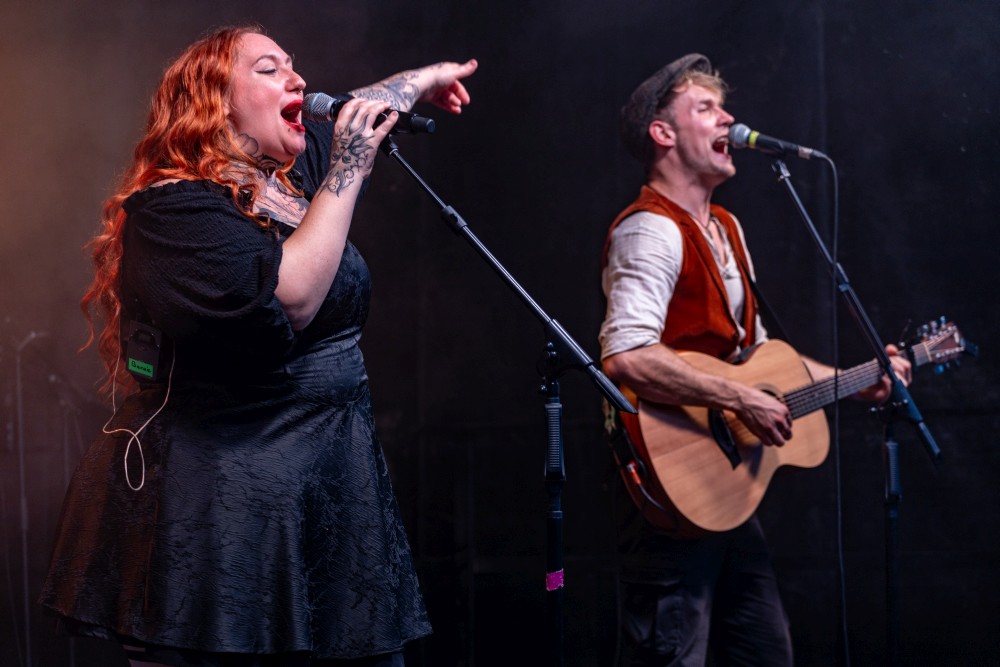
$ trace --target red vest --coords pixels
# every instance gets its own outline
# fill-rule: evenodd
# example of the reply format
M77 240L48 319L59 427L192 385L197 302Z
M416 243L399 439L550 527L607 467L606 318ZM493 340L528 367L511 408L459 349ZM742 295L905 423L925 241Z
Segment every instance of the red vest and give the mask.
M638 211L647 211L668 217L679 226L683 241L683 260L680 274L668 309L661 342L672 349L695 351L726 359L739 347L745 348L755 340L755 324L758 307L748 277L744 269L748 265L746 253L735 221L729 212L716 205L711 205L711 212L723 225L740 268L745 295L745 303L742 326L746 333L744 339L740 339L738 326L731 314L727 293L714 256L698 225L686 211L648 186L643 185L638 198L619 214L609 229L602 258L602 270L607 264L607 257L612 232L624 218Z

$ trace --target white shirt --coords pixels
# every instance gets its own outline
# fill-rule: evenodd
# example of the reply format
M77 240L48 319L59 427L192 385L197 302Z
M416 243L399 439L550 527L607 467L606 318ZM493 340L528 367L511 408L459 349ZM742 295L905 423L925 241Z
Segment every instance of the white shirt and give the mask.
M668 307L681 271L684 245L681 232L676 222L667 217L646 211L639 211L622 220L612 233L608 254L608 263L602 274L602 287L607 300L606 316L599 333L602 359L618 353L659 343L664 326ZM723 228L718 225L726 248L716 249L706 234L721 273L734 320L739 324L742 320L745 296L736 259ZM764 341L767 336L758 314L756 325L756 343ZM746 246L741 227L736 223L741 242ZM728 261L719 263L720 257ZM753 276L752 261L749 268ZM741 337L745 332L740 328Z

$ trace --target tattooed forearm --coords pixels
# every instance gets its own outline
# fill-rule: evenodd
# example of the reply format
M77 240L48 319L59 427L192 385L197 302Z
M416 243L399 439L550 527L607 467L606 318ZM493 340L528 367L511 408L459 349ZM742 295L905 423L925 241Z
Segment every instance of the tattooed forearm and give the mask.
M420 97L422 90L412 81L419 75L414 69L396 75L373 85L352 91L355 96L372 100L389 102L392 107L404 110L410 109Z

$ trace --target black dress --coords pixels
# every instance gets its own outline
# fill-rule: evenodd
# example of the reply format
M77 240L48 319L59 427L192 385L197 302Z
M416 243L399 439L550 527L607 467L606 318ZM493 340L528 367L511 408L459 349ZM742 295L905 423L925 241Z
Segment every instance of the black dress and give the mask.
M238 211L228 190L211 182L180 182L139 192L128 199L122 280L123 324L138 318L163 330L175 355L170 383L149 384L127 399L104 430L137 429L162 407L136 440L123 431L100 435L85 453L70 484L41 601L79 632L151 646L166 646L211 653L290 654L320 658L353 658L399 651L405 642L430 633L407 541L375 429L359 338L368 311L369 270L353 245L347 244L337 276L315 320L302 332L294 333L275 296L282 240L295 230L285 225L260 226ZM309 199L321 180L330 144L330 125L310 128L308 151L296 162L296 176Z

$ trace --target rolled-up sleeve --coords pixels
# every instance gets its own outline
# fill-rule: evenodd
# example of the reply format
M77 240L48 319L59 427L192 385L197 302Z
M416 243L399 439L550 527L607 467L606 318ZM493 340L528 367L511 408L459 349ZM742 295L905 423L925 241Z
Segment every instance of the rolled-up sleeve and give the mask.
M680 273L683 260L683 243L680 231L675 222L663 216L647 212L638 212L624 219L612 232L608 254L608 263L602 274L602 286L607 302L607 312L599 334L602 359L618 353L654 344L660 341L668 307Z

